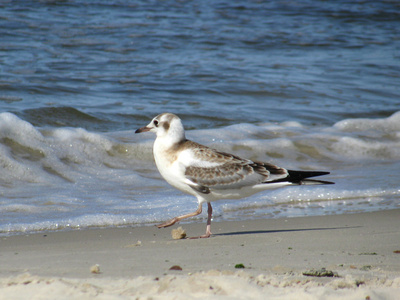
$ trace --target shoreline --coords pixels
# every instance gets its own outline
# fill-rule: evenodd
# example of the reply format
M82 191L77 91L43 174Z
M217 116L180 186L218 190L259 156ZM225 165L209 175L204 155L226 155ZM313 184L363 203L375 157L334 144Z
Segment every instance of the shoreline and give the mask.
M378 292L389 299L400 292L400 233L399 229L400 209L366 213L259 220L213 222L212 227L213 236L208 239L198 239L172 240L171 229L182 226L189 236L201 235L205 229L205 222L185 224L162 229L151 226L124 228L89 229L13 236L0 238L0 295L7 295L10 299L23 291L32 296L39 287L44 290L54 288L59 285L58 292L70 290L72 298L84 294L90 298L90 294L84 293L83 281L89 286L98 286L103 292L95 289L98 296L112 295L117 299L124 299L120 289L130 290L133 295L145 295L168 299L172 295L212 295L217 298L228 293L229 287L237 294L236 286L254 291L254 299L267 288L272 295L294 290L296 295L316 288L315 293L328 292L333 296L341 291L360 296L359 292L367 293ZM339 277L324 277L304 276L304 272L324 269L332 272ZM205 283L193 290L192 280ZM120 286L113 294L111 286ZM141 290L141 284L149 288ZM217 286L210 290L206 286L213 286ZM165 289L160 292L161 284ZM240 270L234 267L243 266ZM97 264L99 269L93 269ZM176 270L170 270L174 265Z

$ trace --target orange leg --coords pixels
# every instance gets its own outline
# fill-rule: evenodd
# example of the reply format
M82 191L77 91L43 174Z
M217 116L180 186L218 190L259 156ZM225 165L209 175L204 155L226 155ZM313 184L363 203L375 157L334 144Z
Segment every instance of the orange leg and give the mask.
M162 228L171 226L180 221L183 219L196 216L202 213L202 204L199 204L198 208L195 212L184 215L177 217L175 217L161 224L157 225L158 228ZM207 222L206 233L205 234L198 237L193 237L190 239L203 238L207 238L211 236L211 227L212 211L212 207L210 203L207 203L208 207L208 217Z
M198 215L201 214L202 210L202 204L199 204L199 206L197 210L195 212L173 218L161 224L157 225L158 228L162 228L171 226L180 221L183 219L193 217Z
M210 237L212 233L211 232L211 227L212 211L212 207L210 203L208 201L208 215L206 231L205 235L199 236L199 238L206 238Z

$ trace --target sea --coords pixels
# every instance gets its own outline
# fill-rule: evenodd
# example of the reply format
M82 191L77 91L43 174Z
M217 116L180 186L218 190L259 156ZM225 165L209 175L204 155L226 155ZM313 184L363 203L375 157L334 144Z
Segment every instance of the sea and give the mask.
M213 222L345 214L400 209L400 2L396 0L374 1L273 0L269 1L101 0L2 0L0 4L0 236L106 227L151 226L175 216L191 212L197 208L197 200L169 186L160 176L153 160L152 147L155 138L152 133L135 134L135 130L148 124L154 116L164 112L176 113L182 119L188 138L216 149L250 159L269 162L290 169L331 171L322 179L334 181L334 185L295 186L259 193L246 199L215 201ZM205 212L200 216L184 221L202 223L207 216Z

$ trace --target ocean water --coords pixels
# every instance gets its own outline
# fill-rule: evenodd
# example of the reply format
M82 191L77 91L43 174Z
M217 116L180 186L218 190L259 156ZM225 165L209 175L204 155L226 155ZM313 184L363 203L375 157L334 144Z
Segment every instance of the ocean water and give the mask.
M325 179L335 181L335 185L301 186L260 193L246 199L219 201L214 204L214 221L352 213L400 208L400 4L396 1L168 1L4 1L0 3L0 235L95 227L152 225L174 216L193 211L197 206L196 199L172 188L160 177L152 157L153 136L149 133L135 135L134 131L162 112L173 112L181 117L187 130L187 137L220 150L294 169L332 171ZM203 222L204 214L186 222Z

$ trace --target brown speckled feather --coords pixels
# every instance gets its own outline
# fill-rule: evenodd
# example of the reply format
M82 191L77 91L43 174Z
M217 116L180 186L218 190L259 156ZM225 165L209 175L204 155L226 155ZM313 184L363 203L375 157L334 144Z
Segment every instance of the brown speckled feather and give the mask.
M181 151L188 148L195 149L193 153L196 162L186 168L185 174L187 178L196 184L214 189L236 189L246 186L259 184L284 178L288 175L287 170L271 164L259 162L254 162L250 160L244 159L234 155L218 151L190 141L186 141L179 147Z

